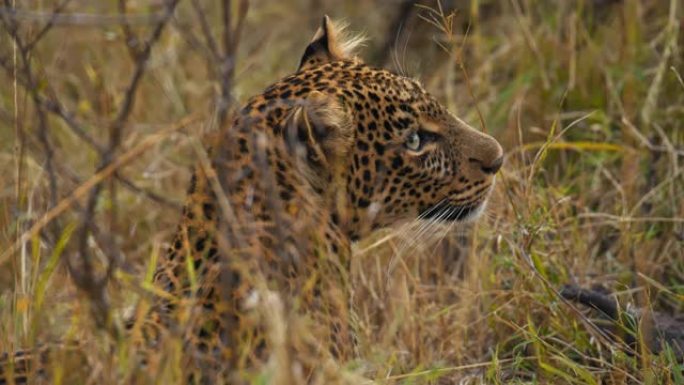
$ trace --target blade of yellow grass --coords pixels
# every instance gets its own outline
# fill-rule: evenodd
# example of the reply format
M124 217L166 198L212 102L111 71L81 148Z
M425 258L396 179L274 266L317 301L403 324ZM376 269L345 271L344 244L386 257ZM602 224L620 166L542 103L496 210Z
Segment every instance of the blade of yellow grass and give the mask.
M154 275L157 269L158 259L159 261L159 256L160 244L156 241L153 246L146 272L144 280L144 284L153 284Z
M684 301L684 295L676 293L671 290L665 286L653 279L640 272L637 272L637 275L651 285L655 287L662 292L663 292L681 301Z
M582 382L572 377L566 373L540 360L538 364L542 370L556 377L560 377L561 378L568 383L585 384L585 382Z
M537 358L530 355L530 357L503 359L498 359L495 361L488 361L458 366L435 368L409 373L387 376L385 378L363 382L364 385L390 383L397 380L403 380L430 375L438 373L446 373L460 371L464 371L488 367L494 363L500 364L511 363L517 360L532 360Z
M656 73L647 93L641 112L641 117L645 126L649 127L652 121L652 117L657 108L659 98L663 88L663 83L672 54L676 51L678 46L679 24L677 13L677 4L682 2L675 0L670 0L670 5L669 9L668 22L665 28L665 32L667 35L667 39Z
M532 318L528 314L527 332L537 357L537 363L542 370L554 376L562 378L568 383L589 384L596 384L596 382L589 372L583 369L578 365L567 359L563 360L564 355L557 352L551 354L550 356L558 359L562 365L570 368L573 372L581 377L583 381L579 381L568 374L567 371L548 363L548 360L544 358L548 356L547 347L556 350L551 346L549 346L539 334L537 329L534 324Z
M532 252L530 253L529 253L531 260L531 261L539 274L546 280L550 279L549 278L544 264L540 257L537 253Z
M597 385L598 383L590 371L586 369L576 362L573 361L566 356L562 354L553 354L552 357L557 360L563 365L569 368L578 376L582 379L581 383L588 384Z
M539 168L546 156L548 151L552 146L560 144L559 139L567 132L581 122L587 119L593 115L596 111L592 111L571 122L556 134L556 128L559 122L558 118L553 121L546 140L540 144L539 149L534 158L531 165L529 174L527 177L528 180L527 185L528 190L526 194L528 197L530 192L529 190L533 184L532 182L538 168ZM562 99L565 100L565 94Z
M197 275L194 266L194 262L195 260L191 252L188 248L188 252L185 259L186 261L186 269L190 283L191 292L194 296L198 291L198 284Z
M512 329L524 335L527 342L532 344L533 348L544 347L545 352L546 351L550 350L554 356L563 356L562 352L542 338L536 333L536 329L532 326L532 321L529 315L527 316L528 321L527 326L522 326L503 318L496 316L497 321L508 326ZM638 379L630 372L618 366L615 366L608 364L612 369L637 383ZM529 360L535 360L540 367L543 359L546 355L540 355L538 350L535 350L534 354L525 358Z
M603 151L612 152L624 152L628 150L627 147L615 144L602 142L577 141L575 142L557 142L553 143L541 142L534 142L526 144L520 148L523 151L528 151L542 148L543 146L547 150L564 150L587 151L594 151L599 152Z
M66 226L56 244L47 263L47 264L38 278L34 294L34 308L36 312L40 311L44 302L45 295L48 282L57 267L61 255L76 227L76 223L72 222Z

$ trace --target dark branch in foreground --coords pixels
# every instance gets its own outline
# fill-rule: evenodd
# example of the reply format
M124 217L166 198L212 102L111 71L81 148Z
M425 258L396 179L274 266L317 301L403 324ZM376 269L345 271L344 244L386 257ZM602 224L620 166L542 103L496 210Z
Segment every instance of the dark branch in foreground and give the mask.
M105 152L105 148L96 141L85 129L73 113L67 110L55 96L47 97L41 94L37 94L35 99L44 110L56 116L61 119L70 131L99 154L100 156ZM123 176L119 172L115 172L114 177L117 181L121 182L123 186L133 193L140 195L157 203L177 211L181 208L180 204L172 201L154 192L145 189ZM27 68L24 74L19 74L18 82L24 89L29 90L35 89L35 85L26 79L36 79L32 68ZM0 67L3 67L8 74L13 74L13 67L7 55L0 55ZM7 119L14 119L8 115Z
M233 90L235 81L235 68L236 58L249 7L249 0L239 0L237 7L237 15L233 15L233 0L220 0L221 31L220 36L215 36L211 29L206 9L199 0L192 0L191 4L200 30L200 36L194 34L189 24L181 25L176 19L176 24L181 34L190 44L192 48L200 50L207 58L207 67L219 86L219 92L216 98L215 115L219 126L224 124L234 104Z
M88 250L88 240L95 227L95 208L104 184L100 181L90 192L83 215L83 222L79 234L79 241L78 248L81 261L81 268L77 269L72 260L67 259L69 270L77 286L87 293L93 303L96 319L101 326L105 326L108 321L108 307L105 290L107 283L120 261L120 253L115 250L114 242L110 234L103 235L110 257L106 271L99 279L96 277ZM164 16L154 27L149 37L143 44L135 59L135 67L127 88L120 108L110 127L110 134L108 146L102 155L97 169L97 173L101 172L113 162L123 136L123 130L133 107L139 86L146 69L153 47L158 41L164 28L174 12L179 0L167 0L165 8Z
M680 314L671 315L652 311L645 309L633 311L623 311L614 296L594 290L584 289L574 285L566 285L561 289L560 293L563 298L584 305L601 312L604 319L611 321L599 326L615 339L623 340L631 348L637 352L639 348L639 338L640 334L649 350L654 353L661 353L668 344L678 361L684 361L684 315Z

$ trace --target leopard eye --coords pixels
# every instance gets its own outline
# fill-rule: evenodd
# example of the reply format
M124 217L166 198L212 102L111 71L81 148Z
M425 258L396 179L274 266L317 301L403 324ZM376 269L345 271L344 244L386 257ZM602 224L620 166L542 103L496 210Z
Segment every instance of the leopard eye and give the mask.
M408 137L405 143L406 148L413 151L417 151L421 148L421 144L422 146L420 135L416 132L412 132Z

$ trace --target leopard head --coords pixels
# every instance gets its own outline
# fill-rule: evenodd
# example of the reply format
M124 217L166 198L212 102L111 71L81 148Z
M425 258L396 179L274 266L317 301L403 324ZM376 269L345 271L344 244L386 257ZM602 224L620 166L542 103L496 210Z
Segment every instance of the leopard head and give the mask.
M451 113L422 87L416 80L367 65L353 55L352 50L358 40L346 38L343 29L326 16L314 38L306 48L297 72L266 90L265 98L287 106L287 111L273 118L300 161L301 169L317 192L327 197L337 221L354 240L374 229L418 218L439 221L460 221L475 217L482 211L495 181L495 176L503 162L503 149L494 138L472 127Z

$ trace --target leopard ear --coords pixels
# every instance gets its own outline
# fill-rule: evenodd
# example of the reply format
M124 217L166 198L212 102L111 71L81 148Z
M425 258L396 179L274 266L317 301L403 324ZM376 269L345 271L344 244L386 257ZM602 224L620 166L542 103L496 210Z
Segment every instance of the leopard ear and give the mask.
M341 60L353 58L353 50L363 42L363 37L350 37L345 31L346 25L340 23L332 22L329 17L325 15L319 28L304 53L299 65L298 72L321 64Z
M339 169L347 162L343 161L349 153L353 143L354 131L352 121L349 113L337 99L318 91L313 91L293 109L285 122L283 133L289 151L293 153L300 169L314 187L323 187L325 183L330 183L338 173Z

